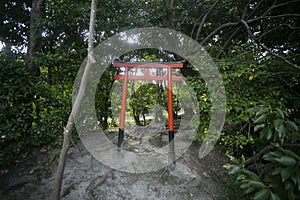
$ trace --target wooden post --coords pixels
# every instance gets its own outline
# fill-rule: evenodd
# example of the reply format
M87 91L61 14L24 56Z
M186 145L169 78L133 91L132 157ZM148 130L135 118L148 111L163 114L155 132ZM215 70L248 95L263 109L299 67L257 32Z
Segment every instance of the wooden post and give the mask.
M121 107L120 116L120 123L118 139L118 147L119 151L121 149L124 138L125 119L126 111L126 100L127 96L128 78L128 67L125 67L124 81L122 91Z
M174 140L174 130L173 107L172 88L172 68L170 67L168 67L168 75L167 73L168 78L167 82L168 88L168 121L169 139L169 146L168 159L168 163L170 168L174 168L175 166L175 159Z

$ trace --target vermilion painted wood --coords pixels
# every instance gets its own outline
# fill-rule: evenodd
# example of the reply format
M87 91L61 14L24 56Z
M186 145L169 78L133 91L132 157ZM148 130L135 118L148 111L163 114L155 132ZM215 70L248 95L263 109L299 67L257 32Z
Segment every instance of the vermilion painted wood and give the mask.
M120 117L120 125L118 143L118 148L121 148L122 140L123 142L125 122L126 102L127 90L128 84L128 80L166 80L168 87L168 118L169 140L169 164L175 164L174 138L174 125L173 120L174 122L173 112L172 89L172 81L176 81L181 80L181 76L172 76L172 68L183 68L183 62L155 62L151 63L129 62L121 62L117 61L113 63L114 68L115 67L125 68L124 75L115 75L114 78L116 80L124 80L122 91L122 97ZM167 68L167 76L151 76L149 68ZM146 74L138 76L128 75L128 68L146 68Z
M168 69L168 78L167 82L168 86L168 127L169 131L174 131L173 122L173 110L172 93L172 69L170 66Z
M120 128L123 129L124 129L125 125L125 120L126 104L127 91L128 83L128 68L125 68L124 82L122 90L122 97L121 104L120 121Z
M183 67L183 63L181 62L152 62L148 63L140 62L119 62L115 61L113 64L114 67L123 67L140 68L170 68L168 67L175 68L181 68Z
M128 75L128 79L126 80L168 80L168 77L166 76L145 76L147 75L141 76L136 76ZM114 78L116 80L124 80L125 75L115 75ZM178 76L172 76L172 81L177 81L181 80L182 77Z

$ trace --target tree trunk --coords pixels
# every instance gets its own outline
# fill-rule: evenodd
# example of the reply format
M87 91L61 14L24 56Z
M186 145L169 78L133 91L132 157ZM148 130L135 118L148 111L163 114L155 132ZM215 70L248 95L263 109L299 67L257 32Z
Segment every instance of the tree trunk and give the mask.
M144 122L143 123L145 127L147 125L146 118L144 113L142 113L143 120Z
M93 38L95 24L96 10L96 1L98 0L92 0L91 7L90 21L89 28L88 51L88 57L87 62L81 81L79 89L78 94L73 105L71 113L68 120L67 125L65 129L63 134L64 136L63 145L60 156L57 172L54 183L54 186L51 199L54 200L59 200L60 198L61 189L63 176L65 165L67 153L70 141L70 137L72 129L74 126L74 119L77 114L80 107L81 102L84 96L87 84L87 80L91 69L93 60L94 60L93 55L93 44L94 36Z
M169 1L165 1L166 5L167 13L168 16L166 18L166 27L170 28L171 29L175 29L175 23L174 19L175 15L174 8L174 0L167 0Z
M134 106L132 106L133 111L133 115L136 125L141 126L142 125L139 118L139 114L136 110Z
M103 130L105 130L109 127L108 122L108 117L106 113L105 115L107 116L102 116L100 120L101 126Z
M44 1L45 0L32 0L32 6L30 14L30 30L28 42L28 49L26 59L26 64L28 65L29 69L31 69L36 76L38 76L40 75L40 71L39 67L34 64L35 53L38 40L39 36L40 36L41 30L38 30L38 23L41 18L41 8Z

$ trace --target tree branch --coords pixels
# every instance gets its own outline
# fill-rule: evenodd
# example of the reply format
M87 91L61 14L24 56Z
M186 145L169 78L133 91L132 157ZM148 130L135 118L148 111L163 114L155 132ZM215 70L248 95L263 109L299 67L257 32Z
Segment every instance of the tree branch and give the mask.
M264 156L262 155L264 155L268 152L277 148L273 145L268 145L259 152L249 159L245 161L244 165L246 166L251 164L256 161L262 159L260 158ZM300 148L300 144L283 144L282 147L289 148Z
M244 7L241 17L241 19L245 19L246 11L248 7L251 0L248 0L248 1Z
M202 46L204 44L213 36L219 31L224 28L232 26L236 26L239 25L239 22L230 22L226 23L220 26L213 31L207 36L204 38L200 44Z
M205 14L201 14L200 16L195 22L192 29L191 36L193 39L193 35L196 27L197 26L200 24L198 22L204 15ZM196 39L197 39L197 38L196 37Z
M281 23L280 25L273 27L268 30L268 29L258 37L257 38L258 41L261 41L265 35L266 35L281 27L282 27Z
M198 38L202 30L202 28L205 22L207 17L211 12L215 6L216 6L219 1L220 0L216 0L215 2L209 9L203 17L200 23L196 34L196 38Z
M247 23L252 23L259 20L264 19L272 19L284 17L300 17L300 14L280 14L282 15L267 16L261 16L253 19L247 20Z
M299 2L299 0L293 0L295 1L291 1L275 5L276 2L260 16L255 18L251 19L248 18L245 22L248 24L256 22L263 19L274 19L284 17L300 17L300 14L290 13L283 14L279 15L267 15L270 11L276 8L290 4L295 2ZM216 34L221 30L228 27L232 26L236 26L239 25L239 22L230 22L223 24L218 27L214 30L208 35L204 38L200 44L203 45L212 37ZM260 5L260 3L257 4L259 5L257 5L249 16L251 16L254 14L255 10L257 10ZM200 32L202 31L202 26L199 26L197 33L198 33L199 29L200 27ZM202 21L206 19L206 13L202 19ZM197 39L198 38L200 33L199 33L196 38ZM240 19L244 21L244 19L242 18ZM291 62L289 65L293 65Z
M289 24L283 24L283 26L287 26L288 27L292 30L299 30L300 28L300 27L294 27Z
M290 4L290 3L299 2L299 0L293 0L295 1L290 1L278 4L274 4L277 2L275 1L274 1L272 6L268 9L266 10L262 16L264 16L270 12L272 10L276 8Z
M247 31L249 35L257 44L259 46L266 50L268 52L275 57L281 60L287 64L295 68L300 69L300 65L299 67L298 65L291 62L285 58L275 53L270 49L263 44L259 42L252 32L251 31L249 26L246 21L242 20L241 21L242 25L243 24Z
M262 0L258 2L258 3L253 10L249 15L248 18L250 18L255 12L264 1Z
M242 27L239 27L235 29L235 30L226 41L223 46L222 49L224 50L228 45L230 43L232 39L235 35L241 28ZM221 56L222 50L221 50L218 55L217 57L219 58Z

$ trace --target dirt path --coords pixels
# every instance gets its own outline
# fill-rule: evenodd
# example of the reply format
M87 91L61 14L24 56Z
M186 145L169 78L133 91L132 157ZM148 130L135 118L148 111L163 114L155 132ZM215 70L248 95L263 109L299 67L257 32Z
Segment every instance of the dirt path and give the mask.
M220 199L222 196L221 188L227 176L226 172L222 166L228 161L220 157L217 153L213 151L206 157L200 160L197 155L199 148L199 144L192 144L188 151L177 161L175 170L170 170L165 168L157 171L147 173L137 174L121 172L110 168L102 164L92 157L83 146L80 141L76 146L69 149L64 178L62 192L62 199L66 200L95 199L103 200L134 199L138 200L145 199L158 199L162 200L167 199L177 200L188 199L201 199L205 200L216 199ZM6 172L2 171L1 180L0 199L5 200L24 199L28 200L49 199L53 185L56 162L51 162L58 154L58 150L44 152L36 151L23 161L18 163L16 167Z

